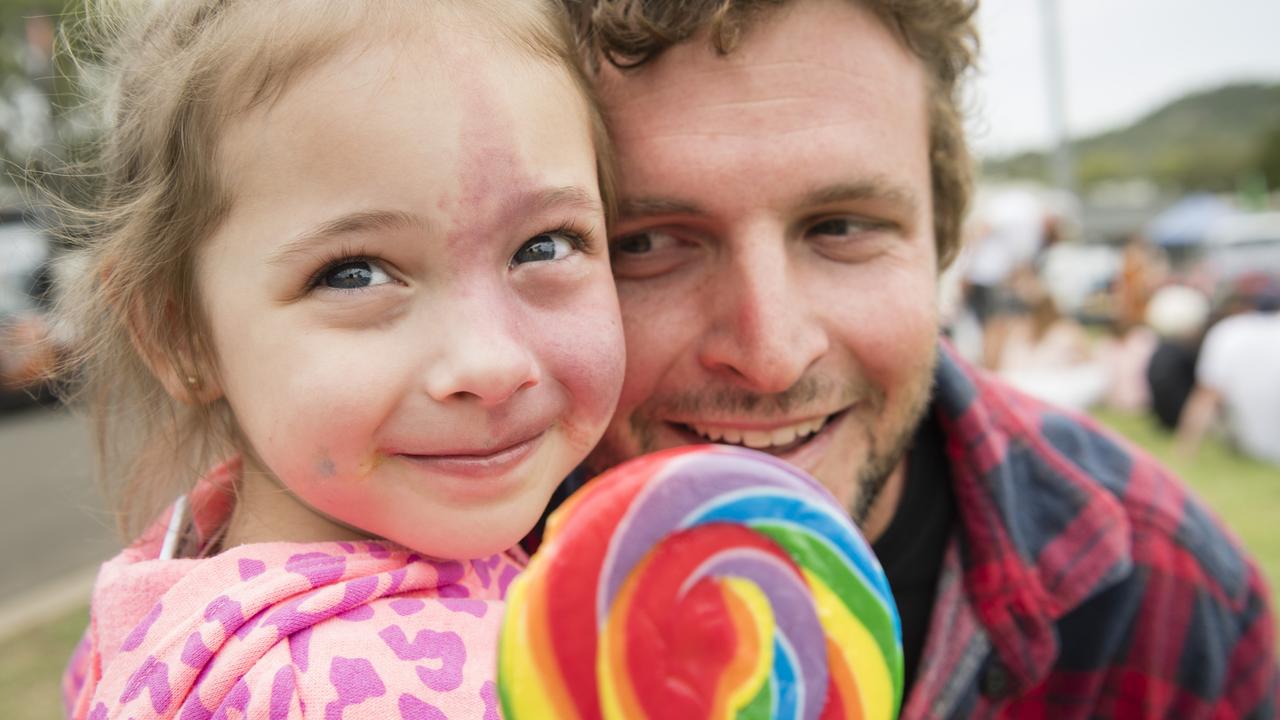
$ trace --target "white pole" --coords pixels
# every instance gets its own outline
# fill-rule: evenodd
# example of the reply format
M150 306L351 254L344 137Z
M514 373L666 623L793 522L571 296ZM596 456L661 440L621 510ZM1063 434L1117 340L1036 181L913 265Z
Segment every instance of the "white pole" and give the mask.
M1058 19L1058 0L1041 0L1041 11L1043 43L1045 59L1049 117L1053 146L1051 157L1051 177L1054 185L1060 189L1075 192L1074 170L1066 122L1066 104L1062 70L1061 35Z

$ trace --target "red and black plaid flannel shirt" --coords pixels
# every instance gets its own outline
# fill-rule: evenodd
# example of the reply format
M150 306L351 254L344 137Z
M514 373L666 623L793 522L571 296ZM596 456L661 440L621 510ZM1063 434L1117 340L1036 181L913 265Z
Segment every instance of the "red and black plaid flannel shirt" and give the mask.
M1238 544L1175 477L1137 449L1103 431L1091 421L1039 403L966 366L946 345L941 348L933 408L942 425L960 521L947 551L929 631L915 685L903 708L902 718L1276 718L1279 687L1272 616L1263 577Z

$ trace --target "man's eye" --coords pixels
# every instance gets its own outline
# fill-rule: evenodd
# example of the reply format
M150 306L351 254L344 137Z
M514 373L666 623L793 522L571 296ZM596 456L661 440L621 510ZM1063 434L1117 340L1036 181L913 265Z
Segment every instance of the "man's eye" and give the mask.
M899 227L893 222L871 219L854 215L825 218L805 227L804 234L807 242L817 251L830 259L842 262L859 262L878 257L898 234L895 230Z
M610 242L610 257L612 270L616 279L642 279L666 274L683 266L695 258L701 244L694 236L681 232L668 232L660 230L647 230L617 237Z
M350 290L366 288L393 282L391 277L378 262L366 259L348 259L332 264L319 275L316 285L339 290Z
M843 237L868 233L875 233L883 231L893 231L899 227L896 223L890 221L867 218L854 215L854 216L833 217L816 222L808 228L807 234L811 235Z
M814 235L837 236L846 236L862 230L869 229L869 223L855 221L849 218L834 218L817 223L812 226L809 232Z
M561 260L580 247L580 242L575 242L575 238L564 232L543 233L531 238L520 247L513 256L510 263L513 267L524 263Z
M645 254L653 250L654 242L653 233L643 232L621 237L615 241L612 248L614 253L619 253L631 255Z

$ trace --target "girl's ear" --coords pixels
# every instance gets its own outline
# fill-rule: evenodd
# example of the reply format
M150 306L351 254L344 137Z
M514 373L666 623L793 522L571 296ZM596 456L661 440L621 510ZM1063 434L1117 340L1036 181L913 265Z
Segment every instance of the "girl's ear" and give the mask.
M173 399L188 405L205 405L222 398L223 392L210 364L201 361L186 335L178 330L177 310L172 301L167 301L157 319L137 302L131 305L128 312L128 326L131 340L144 363ZM164 327L152 327L157 322Z

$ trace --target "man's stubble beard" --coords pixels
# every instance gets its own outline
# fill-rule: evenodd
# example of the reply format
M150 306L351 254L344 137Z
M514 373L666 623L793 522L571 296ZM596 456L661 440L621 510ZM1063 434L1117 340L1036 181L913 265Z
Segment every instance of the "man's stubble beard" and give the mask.
M866 414L873 418L885 412L885 394L878 388L871 388L849 381L837 382L827 378L807 375L782 394L763 395L730 389L670 396L638 407L627 420L630 438L637 448L634 453L620 452L606 440L591 455L587 466L599 472L639 455L659 450L656 428L661 421L650 418L668 416L694 416L709 412L724 414L754 413L758 416L781 415L831 393L839 393L841 406L860 400L868 405ZM921 421L931 402L938 354L935 348L905 391L907 398L902 422L892 429L886 452L881 452L870 421L862 423L868 455L856 472L855 493L848 510L853 521L861 528L892 475L907 453Z
M868 451L866 460L857 472L856 486L857 490L850 509L850 516L859 528L864 528L866 519L883 493L889 479L902 462L910 448L922 420L931 403L936 372L937 356L935 351L920 376L910 385L904 421L891 438L888 452L882 454L877 451L878 444L869 426L864 426Z

